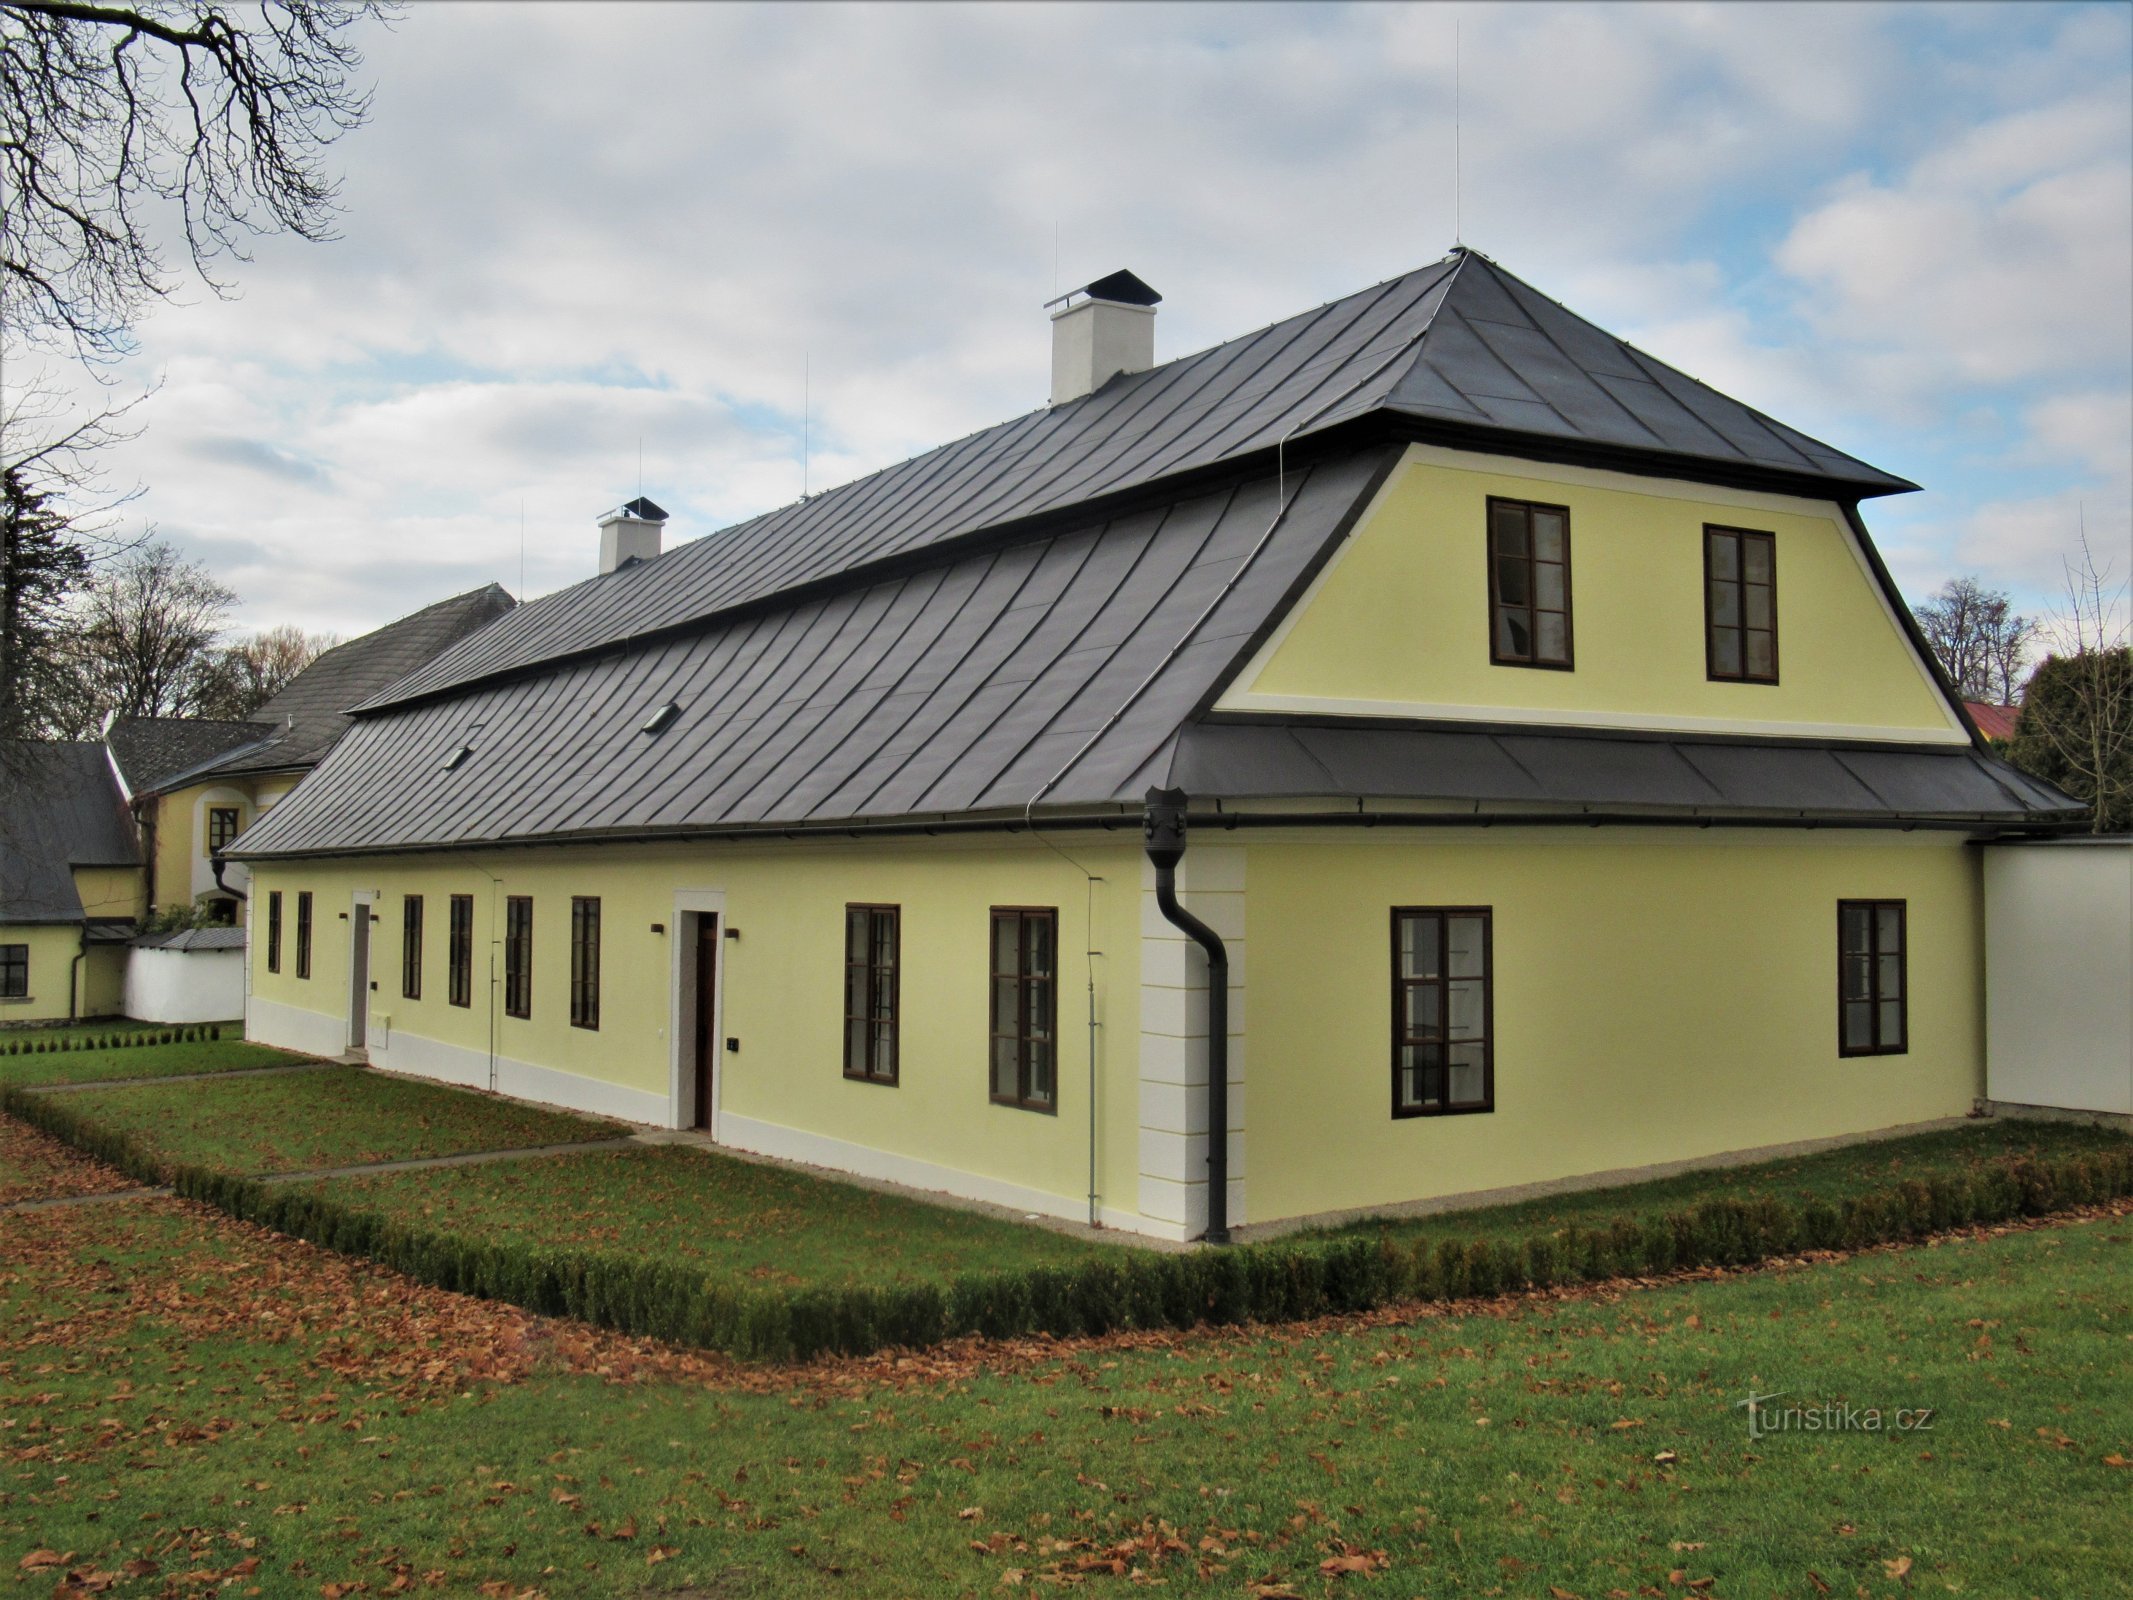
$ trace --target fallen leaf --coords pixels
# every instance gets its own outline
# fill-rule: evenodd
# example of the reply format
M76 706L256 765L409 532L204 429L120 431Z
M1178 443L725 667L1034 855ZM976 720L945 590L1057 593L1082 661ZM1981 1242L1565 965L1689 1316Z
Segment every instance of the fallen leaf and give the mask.
M957 1520L973 1521L982 1517L983 1513L982 1507L973 1505L961 1509L956 1512Z
M1656 1464L1672 1464L1677 1462L1679 1458L1676 1452L1670 1449L1666 1449L1655 1453L1652 1459Z
M655 1545L647 1553L646 1562L647 1566L659 1564L680 1554L680 1548L675 1546Z
M2121 1454L2114 1453L2106 1455L2102 1458L2103 1464L2116 1468L2124 1468L2133 1467L2133 1461Z
M1886 1574L1891 1579L1900 1580L1912 1569L1912 1558L1906 1555L1883 1561Z
M40 1548L31 1551L18 1562L18 1570L34 1570L62 1565L71 1558L72 1552L65 1555L47 1548Z
M1829 1594L1833 1592L1831 1584L1817 1572L1811 1569L1807 1573L1807 1577L1810 1584L1818 1594Z

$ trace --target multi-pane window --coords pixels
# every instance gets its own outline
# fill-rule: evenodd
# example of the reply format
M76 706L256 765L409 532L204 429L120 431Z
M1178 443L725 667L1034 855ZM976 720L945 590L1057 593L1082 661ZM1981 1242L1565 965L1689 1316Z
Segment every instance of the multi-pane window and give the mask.
M1840 1055L1899 1054L1907 1051L1906 904L1903 900L1848 900L1839 902Z
M1572 662L1569 512L1563 507L1492 498L1488 501L1491 657L1493 663L1570 669Z
M1487 908L1396 908L1392 915L1393 1007L1392 1110L1395 1117L1492 1110L1493 1106L1491 914Z
M210 806L207 813L207 847L210 854L219 854L234 842L240 830L240 809L235 806Z
M297 895L296 930L296 978L308 980L311 976L312 956L313 897L311 891L299 891Z
M1773 683L1778 682L1774 534L1708 525L1705 529L1707 637L1707 675L1715 680Z
M471 1006L471 978L473 935L473 896L464 894L450 896L448 940L448 1004L462 1008Z
M1055 909L995 908L991 914L990 1097L994 1102L1049 1112L1056 1108L1056 970L1057 914Z
M408 895L403 898L402 993L404 998L417 999L421 998L424 919L424 901L420 895Z
M0 999L27 999L29 995L29 946L25 944L0 944Z
M570 1024L577 1027L598 1030L600 1022L601 903L598 897L577 896L572 898L570 958Z
M529 896L509 896L506 900L506 918L504 948L505 972L505 1013L517 1018L530 1018L531 1008L533 902Z
M894 1085L898 1077L898 979L900 916L896 906L854 904L847 907L844 983L844 1076Z
M266 964L268 973L279 973L281 969L282 913L283 900L281 890L269 891L267 906L267 935Z

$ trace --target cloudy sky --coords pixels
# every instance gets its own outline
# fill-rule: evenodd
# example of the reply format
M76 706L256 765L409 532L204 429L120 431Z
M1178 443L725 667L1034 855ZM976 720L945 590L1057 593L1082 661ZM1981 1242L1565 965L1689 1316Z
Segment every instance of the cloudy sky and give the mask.
M349 634L490 578L520 588L539 594L591 572L598 511L643 486L686 538L792 499L800 488L804 372L817 489L1042 403L1049 375L1045 298L1122 265L1163 290L1157 359L1189 352L1441 256L1455 231L1539 288L1676 365L1927 490L1867 508L1897 575L1914 598L1963 570L2050 605L2080 517L2123 577L2133 558L2133 18L2126 5L1603 5L801 7L422 4L366 39L374 117L337 149L347 212L338 243L265 242L228 302L197 289L147 320L126 382L160 381L123 469L149 487L138 509L240 592L247 626L290 621ZM1464 195L1453 186L1454 26L1460 37Z

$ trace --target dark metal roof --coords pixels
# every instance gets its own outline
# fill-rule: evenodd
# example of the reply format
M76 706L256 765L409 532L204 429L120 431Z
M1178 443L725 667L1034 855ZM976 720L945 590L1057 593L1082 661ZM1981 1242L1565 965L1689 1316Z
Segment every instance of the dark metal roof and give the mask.
M168 779L234 751L263 741L274 731L258 721L168 717L120 717L112 723L105 740L129 790L138 795L159 789Z
M349 727L348 709L389 687L513 609L517 601L494 583L437 603L322 653L255 714L255 743L223 759L170 775L194 782L211 775L272 771L309 766L317 763Z
M71 873L74 867L132 867L141 864L139 836L102 743L10 741L0 747L0 923L77 923L85 916Z
M656 643L361 718L323 764L237 841L237 857L922 815L1138 797L1133 785L1349 524L1395 456L1390 448L1244 481L1162 507L1105 519ZM681 712L656 736L641 731L653 710L672 700ZM442 763L464 743L473 753L449 773Z
M1205 474L1366 421L1413 435L1539 454L1568 453L1642 470L1716 481L1745 481L1846 500L1915 488L1743 405L1614 338L1477 254L1461 253L1209 350L1110 381L1089 397L1030 413L857 480L530 603L366 703L373 709L704 621L776 597L913 563L981 533L1070 514L1184 475Z
M1733 741L1703 737L1614 736L1555 730L1483 730L1451 726L1358 728L1258 723L1201 723L1182 730L1160 782L1221 799L1305 799L1353 803L1405 800L1499 809L1576 807L1599 815L1618 810L1798 819L1910 821L1927 819L2025 825L2079 814L2081 807L2049 785L1969 747L1846 748L1792 741Z
M221 951L242 950L246 944L246 929L234 926L210 926L134 936L127 941L135 948L189 951Z

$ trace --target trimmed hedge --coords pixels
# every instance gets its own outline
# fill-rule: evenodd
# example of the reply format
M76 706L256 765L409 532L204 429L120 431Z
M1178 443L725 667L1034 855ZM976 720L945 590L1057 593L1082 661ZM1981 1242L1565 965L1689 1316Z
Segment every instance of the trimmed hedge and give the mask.
M1740 1266L1799 1252L1907 1241L1959 1226L2005 1221L2133 1195L2133 1140L2123 1150L1985 1163L1961 1175L1904 1181L1842 1201L1715 1198L1692 1207L1511 1241L1422 1240L1413 1245L1359 1235L1295 1239L1174 1254L1123 1250L1071 1266L985 1273L882 1287L778 1289L739 1284L704 1269L572 1247L478 1240L407 1225L327 1197L308 1184L263 1182L195 1167L164 1168L127 1135L101 1129L58 1097L0 1087L0 1108L145 1182L169 1182L179 1194L288 1235L395 1269L424 1283L614 1329L759 1359L787 1360L930 1344L965 1334L1004 1337L1297 1320L1409 1301L1443 1300L1709 1266Z
M0 1039L0 1056L30 1054L100 1051L178 1043L219 1041L222 1037L221 1024L200 1024L158 1029L124 1030L106 1034L64 1037L42 1037L31 1031L14 1038Z

